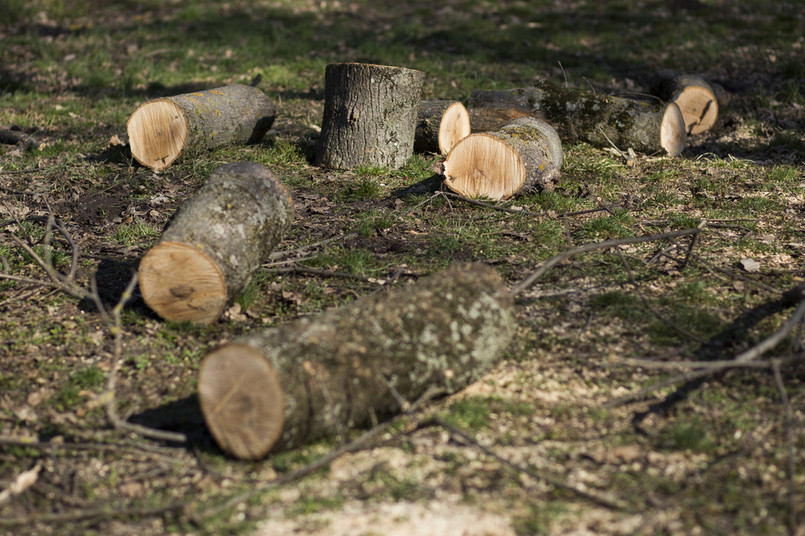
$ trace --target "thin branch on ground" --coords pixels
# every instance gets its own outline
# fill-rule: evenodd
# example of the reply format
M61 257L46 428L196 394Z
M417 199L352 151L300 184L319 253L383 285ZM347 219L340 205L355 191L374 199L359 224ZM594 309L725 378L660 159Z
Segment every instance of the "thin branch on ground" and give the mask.
M155 516L172 512L180 512L187 506L189 499L170 503L166 505L150 508L137 507L117 509L107 502L103 506L93 509L79 509L66 512L35 515L31 514L22 517L0 518L0 526L10 527L40 523L48 524L72 522L87 520L92 520L96 521L114 519Z
M619 239L614 239L596 243L586 244L566 251L548 260L527 278L512 289L512 294L516 296L527 289L541 277L557 264L575 255L599 249L605 249L621 245L666 240L682 236L698 234L702 230L698 228L693 228L652 235L634 237Z
M801 297L794 313L776 332L753 347L734 357L731 362L740 364L753 362L761 357L778 345L783 339L796 329L805 317L805 287L797 287ZM604 406L608 408L616 407L646 398L661 389L683 383L699 380L730 368L725 366L720 368L711 368L684 373L667 379L628 395L608 401Z
M327 277L333 277L353 279L373 283L378 283L377 279L350 273L311 268L297 265L284 268L267 268L265 272L278 274L291 273L306 274Z
M303 252L307 250L319 247L335 241L347 240L358 236L358 233L349 233L339 236L333 237L309 244L304 245L294 249L272 252L268 257L269 260L275 260L286 256Z
M545 482L555 488L568 491L584 499L604 507L621 511L630 511L629 507L616 500L608 498L594 492L582 489L562 481L555 477L541 473L511 461L499 455L491 449L481 444L474 438L437 417L432 419L432 423L443 428L451 434L460 438L483 453L508 466L539 481Z
M758 369L771 370L776 366L781 368L801 360L805 359L805 354L799 353L791 355L778 357L767 361L758 361L738 362L731 360L695 361L688 360L676 361L662 361L654 359L630 358L617 358L613 361L604 365L621 366L646 369L675 370L683 369L690 370L709 370L715 372L725 371L729 369Z

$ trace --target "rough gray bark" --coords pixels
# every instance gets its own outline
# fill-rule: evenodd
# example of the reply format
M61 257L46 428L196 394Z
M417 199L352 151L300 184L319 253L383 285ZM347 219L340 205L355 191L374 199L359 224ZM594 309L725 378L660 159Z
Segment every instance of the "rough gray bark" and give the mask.
M470 126L469 115L465 107L459 101L445 100L427 100L421 102L416 124L414 150L418 152L428 152L436 154L446 155L459 140L470 134Z
M143 165L155 170L164 169L182 154L199 152L220 146L246 143L258 141L270 129L276 115L276 108L266 95L255 87L243 85L232 85L214 89L151 100L141 105L130 117L126 125L133 157Z
M216 320L227 305L239 296L253 274L288 230L293 218L293 203L288 192L267 169L257 163L241 162L225 165L217 169L195 195L186 201L167 227L160 242L146 253L139 266L139 285L145 303L163 318L170 320L187 320L206 324Z
M417 114L419 108L424 72L397 67L356 63L328 64L325 74L325 103L321 135L317 152L317 164L334 169L351 169L362 166L400 168L412 157Z
M477 380L494 365L513 335L516 326L512 298L497 271L483 264L461 264L402 288L364 298L343 307L230 341L207 355L200 365L198 388L200 405L208 426L220 447L238 458L259 459L275 445L289 448L371 422L373 418L400 411L401 398L411 403L431 387L452 393Z
M540 82L533 87L493 91L474 91L469 102L470 116L474 129L483 127L495 129L521 114L545 119L557 130L563 141L570 142L582 141L601 147L616 147L622 150L632 149L649 154L666 153L674 157L684 149L686 138L684 122L677 104L639 100L595 94L574 88L563 87L547 82Z
M661 71L653 82L651 90L653 94L666 101L675 102L679 107L685 121L687 134L692 135L704 132L712 128L717 121L719 109L718 90L701 76L688 74L680 74L670 71Z
M459 141L444 161L443 170L446 186L458 194L470 197L484 197L495 200L506 199L519 192L527 192L535 190L553 190L560 177L560 169L563 162L563 153L560 139L554 128L542 120L531 117L520 117L496 131L472 134Z

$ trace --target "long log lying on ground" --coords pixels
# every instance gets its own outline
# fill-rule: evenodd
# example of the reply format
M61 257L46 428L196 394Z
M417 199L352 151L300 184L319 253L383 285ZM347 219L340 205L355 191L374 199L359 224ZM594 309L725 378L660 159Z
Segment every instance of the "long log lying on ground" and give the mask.
M397 168L401 167L412 157L417 114L419 110L424 73L420 71L398 67L353 63L328 64L325 74L325 103L321 134L316 159L319 165L334 169L353 169L361 166Z
M446 186L458 194L468 197L484 197L495 200L506 199L519 191L552 190L559 178L563 157L561 142L557 133L547 122L531 117L522 117L493 132L472 134L459 141L444 161L443 170Z
M414 150L418 152L427 152L444 155L448 154L458 141L470 134L470 119L466 108L459 101L445 100L427 100L421 102L417 120L415 135Z
M209 323L218 319L226 306L239 296L253 274L288 230L293 218L293 203L287 191L266 168L256 163L242 162L225 165L217 169L195 195L184 203L164 233L161 242L150 249L139 263L139 283L142 296L147 305L163 318L176 321L188 320L199 323Z
M266 95L257 88L244 85L231 85L214 89L152 100L141 105L128 119L127 128L132 154L136 160L145 166L155 170L163 170L183 153L193 153L225 145L240 144L258 141L270 129L276 115L276 108Z
M713 127L718 117L719 105L716 91L707 80L697 75L679 74L663 70L652 84L651 90L653 94L666 101L675 102L679 107L684 119L688 135L694 135L708 130Z
M469 103L470 117L474 132L489 129L495 130L519 114L545 119L556 128L563 141L570 142L582 141L601 147L615 146L624 151L630 148L647 154L666 153L672 156L678 155L685 148L686 134L684 120L678 106L674 103L641 100L594 94L580 89L563 87L547 82L540 82L533 87L492 91L478 90L472 93Z
M452 393L479 379L496 362L512 337L516 324L511 296L497 272L489 266L462 263L403 288L363 298L346 306L228 342L206 356L200 366L198 386L199 403L208 427L220 447L238 458L259 459L275 445L289 448L371 422L375 418L401 411L401 398L411 403L430 388Z

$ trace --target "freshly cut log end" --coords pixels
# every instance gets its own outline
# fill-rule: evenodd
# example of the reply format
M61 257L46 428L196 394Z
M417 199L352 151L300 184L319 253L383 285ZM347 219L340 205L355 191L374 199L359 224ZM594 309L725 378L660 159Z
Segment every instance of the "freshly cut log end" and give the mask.
M670 71L661 71L653 84L652 91L659 97L667 101L677 103L684 118L687 135L695 135L711 129L718 119L719 107L717 94L719 91L716 86L698 75L677 74Z
M243 85L232 85L209 90L147 101L136 109L127 122L127 128L132 154L136 160L145 166L158 171L167 167L183 153L200 151L231 144L239 144L258 141L270 129L276 114L276 109L267 96L257 88Z
M687 132L685 119L679 107L674 103L669 103L662 120L660 134L660 144L671 157L677 156L684 150L687 140Z
M179 156L187 142L188 128L184 113L176 104L169 100L151 102L141 108L131 116L127 126L132 155L140 164L155 170L161 170L167 167Z
M139 280L142 297L148 306L161 317L175 321L189 321L205 324L215 321L223 311L227 302L227 288L224 276L217 264L206 254L195 247L180 242L162 242L149 250L140 262L139 271Z
M507 199L521 188L525 181L526 171L521 157L511 145L489 134L480 133L467 136L458 142L448 155L444 163L445 185L453 191L463 196L472 198Z
M420 152L428 152L446 155L456 144L460 140L470 134L470 118L467 110L461 102L446 100L426 100L421 103L416 126L414 150Z
M222 449L241 459L254 460L261 458L267 453L281 435L284 423L284 403L282 389L276 372L260 352L245 344L229 343L219 348L206 356L200 371L198 392L199 402L206 423L215 440Z

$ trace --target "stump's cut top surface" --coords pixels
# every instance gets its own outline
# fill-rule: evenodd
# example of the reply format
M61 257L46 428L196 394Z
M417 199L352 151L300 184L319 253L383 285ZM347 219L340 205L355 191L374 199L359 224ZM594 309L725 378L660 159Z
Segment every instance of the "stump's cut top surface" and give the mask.
M496 200L509 198L522 187L525 181L525 167L520 156L510 145L490 135L481 133L469 135L458 142L447 157L444 163L445 184L456 193L470 198L483 197Z

